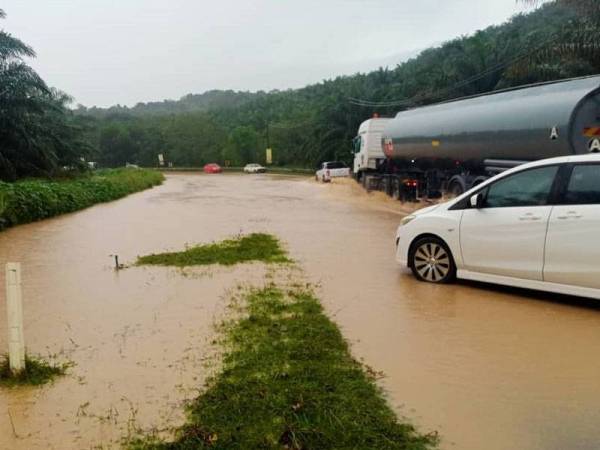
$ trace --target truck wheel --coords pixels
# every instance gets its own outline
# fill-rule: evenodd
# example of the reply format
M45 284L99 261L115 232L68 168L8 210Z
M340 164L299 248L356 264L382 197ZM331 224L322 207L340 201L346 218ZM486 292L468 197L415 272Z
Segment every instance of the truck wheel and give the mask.
M451 197L457 197L464 193L466 191L465 190L459 181L455 181L451 183L449 187L448 192Z
M422 238L413 244L409 253L409 265L415 277L421 281L435 283L448 283L453 281L456 277L456 267L451 252L446 244L440 239L432 236Z
M400 200L401 196L400 182L397 178L393 178L391 181L391 195L394 200Z
M382 191L385 192L386 195L391 196L392 192L392 188L391 179L388 177L386 177L382 179L381 184Z
M471 184L470 188L474 187L480 184L488 179L488 177L482 176L478 177L476 177Z

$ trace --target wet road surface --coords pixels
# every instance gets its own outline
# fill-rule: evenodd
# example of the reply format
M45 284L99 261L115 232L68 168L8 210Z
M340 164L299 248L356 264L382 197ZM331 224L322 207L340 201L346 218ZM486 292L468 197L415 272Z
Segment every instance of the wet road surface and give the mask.
M377 194L369 196L347 181L323 185L301 177L250 175L169 175L163 186L108 204L0 233L0 262L19 261L23 264L26 339L29 352L66 358L76 363L69 375L44 388L0 390L0 448L88 448L95 445L115 446L131 427L164 429L182 422L182 402L194 396L210 369L204 363L211 356L212 324L224 315L228 292L240 282L262 282L266 269L260 264L186 271L186 277L176 270L160 268L131 268L115 274L109 255L118 253L122 262L133 261L138 254L169 250L254 231L271 232L279 236L314 284L327 310L349 340L355 356L386 375L381 382L393 407L420 427L421 431L439 431L443 449L596 449L600 447L600 312L596 303L552 295L463 283L447 286L435 286L417 282L394 264L394 232L402 213L398 204ZM3 291L0 304L0 348L7 348Z

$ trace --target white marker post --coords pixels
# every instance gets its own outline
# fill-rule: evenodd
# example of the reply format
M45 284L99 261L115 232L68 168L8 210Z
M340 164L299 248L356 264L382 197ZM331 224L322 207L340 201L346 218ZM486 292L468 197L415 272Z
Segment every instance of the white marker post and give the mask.
M6 263L6 287L7 307L9 342L9 361L10 369L13 375L17 375L25 369L25 348L23 328L22 294L21 289L21 267L20 263Z

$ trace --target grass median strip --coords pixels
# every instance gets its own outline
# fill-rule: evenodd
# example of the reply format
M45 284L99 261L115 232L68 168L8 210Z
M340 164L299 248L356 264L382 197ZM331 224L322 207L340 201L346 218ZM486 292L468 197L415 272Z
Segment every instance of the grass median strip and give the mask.
M269 234L259 233L255 233L245 236L240 236L234 239L230 239L215 243L190 247L183 251L148 255L137 258L137 265L158 265L184 267L188 266L217 264L226 265L232 265L243 262L258 261L269 263L281 263L290 262L277 238Z
M188 423L177 431L175 441L165 442L150 438L133 441L130 448L139 449L407 449L433 449L437 444L437 436L419 434L412 425L400 422L388 405L374 380L351 355L347 344L336 325L325 315L317 298L309 291L302 288L282 289L273 284L264 288L248 291L244 297L244 314L241 320L234 321L224 327L226 350L221 373L208 381L206 389L189 407Z
M326 316L319 301L307 286L294 283L292 275L287 275L284 288L273 282L262 288L242 290L239 314L221 327L224 352L221 371L207 381L203 393L189 404L187 424L176 430L174 440L162 441L155 432L126 442L131 449L181 450L192 449L293 449L297 450L360 449L395 449L418 450L437 448L437 434L420 434L411 424L400 421L388 404L376 383L373 373L352 357L348 346L337 326ZM245 261L290 262L278 239L268 234L257 233L216 243L189 248L179 253L166 253L139 257L137 264L173 265L181 267L210 264L230 265Z

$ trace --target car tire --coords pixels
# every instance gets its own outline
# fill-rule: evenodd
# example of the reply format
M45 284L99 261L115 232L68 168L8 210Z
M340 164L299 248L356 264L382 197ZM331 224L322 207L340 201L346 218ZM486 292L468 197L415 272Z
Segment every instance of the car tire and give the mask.
M444 241L434 236L420 238L412 245L409 254L409 265L415 277L420 281L440 284L453 282L456 277L456 266L452 254L450 250Z

